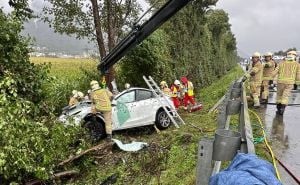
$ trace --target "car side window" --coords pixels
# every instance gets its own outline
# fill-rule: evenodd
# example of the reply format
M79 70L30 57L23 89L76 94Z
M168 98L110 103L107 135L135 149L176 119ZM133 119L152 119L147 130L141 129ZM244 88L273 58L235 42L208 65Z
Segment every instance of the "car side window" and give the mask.
M153 97L153 95L151 91L141 90L137 90L137 101L149 99Z
M127 103L134 102L135 100L135 91L132 91L128 92L122 95L116 99L118 101L122 103Z

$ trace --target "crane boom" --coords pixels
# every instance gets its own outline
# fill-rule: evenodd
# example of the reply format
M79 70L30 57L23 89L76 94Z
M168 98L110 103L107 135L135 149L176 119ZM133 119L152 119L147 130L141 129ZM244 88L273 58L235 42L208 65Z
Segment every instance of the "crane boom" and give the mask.
M123 39L103 58L98 66L98 69L103 72L108 71L110 67L111 67L120 60L123 56L149 36L152 33L157 29L165 22L181 9L191 0L170 0L160 8L156 13L140 26L137 26Z

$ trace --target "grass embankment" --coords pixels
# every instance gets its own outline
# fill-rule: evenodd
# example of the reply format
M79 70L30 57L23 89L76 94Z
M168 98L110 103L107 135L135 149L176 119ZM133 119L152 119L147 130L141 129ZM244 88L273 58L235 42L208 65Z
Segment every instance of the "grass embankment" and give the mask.
M196 174L197 151L199 139L204 136L212 136L216 127L216 114L208 114L208 110L223 96L228 89L229 84L243 73L239 67L236 67L223 77L208 87L204 88L197 92L196 97L204 106L203 110L193 113L180 113L187 124L178 129L173 127L158 133L151 127L149 127L118 132L114 134L114 137L120 139L125 142L129 142L133 140L146 142L150 144L149 150L132 153L122 152L118 150L114 150L112 154L103 158L90 158L83 160L80 168L84 170L78 179L69 184L96 184L101 182L109 176L118 172L117 184L183 184L181 185L195 184ZM210 132L201 133L197 128L189 126L189 122Z
M134 140L139 141L147 142L150 146L147 150L133 153L123 152L117 149L113 149L113 154L103 155L101 152L92 156L85 156L73 163L64 166L64 170L79 169L81 175L71 181L63 182L69 184L101 184L108 176L118 173L117 184L176 184L181 185L195 184L197 155L198 143L201 137L206 136L213 137L214 131L216 127L216 114L208 114L208 110L226 93L231 82L241 76L242 72L241 68L237 66L226 75L214 83L207 87L196 91L196 99L204 105L204 109L194 113L180 113L187 124L178 129L172 127L164 131L157 133L153 127L147 127L118 132L114 133L114 137L121 140L126 143ZM96 68L96 63L89 60L68 59L30 58L35 63L40 63L49 62L52 64L51 75L56 77L58 81L63 81L63 85L67 85L67 83L76 83L75 80L80 80L79 76L84 76L79 67L90 68ZM189 126L189 122L207 131L202 133L196 128Z

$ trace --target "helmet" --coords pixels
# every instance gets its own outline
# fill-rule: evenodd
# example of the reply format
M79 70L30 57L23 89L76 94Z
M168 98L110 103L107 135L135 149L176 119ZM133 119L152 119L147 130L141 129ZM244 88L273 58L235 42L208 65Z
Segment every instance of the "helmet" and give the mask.
M256 53L253 53L252 57L256 57L260 58L261 56L262 55L258 52L254 52Z
M179 80L175 80L174 83L175 85L179 86L180 85L180 81Z
M270 52L267 52L264 56L265 57L269 57L267 56L271 57L274 55Z
M94 80L90 82L91 89L94 90L101 88L99 87L99 83L96 81Z
M297 52L295 51L290 51L286 53L288 54L286 55L292 55L297 56Z
M125 83L125 89L129 89L130 88L130 84L129 83Z
M187 83L188 81L187 77L182 77L181 80L183 83Z
M94 80L90 82L90 86L92 86L96 84L100 85L99 84L96 80Z
M84 98L84 94L82 92L78 92L78 97L80 98Z
M163 86L167 85L166 81L162 81L161 80L160 85Z
M77 94L79 92L77 90L73 90L72 92L73 96Z

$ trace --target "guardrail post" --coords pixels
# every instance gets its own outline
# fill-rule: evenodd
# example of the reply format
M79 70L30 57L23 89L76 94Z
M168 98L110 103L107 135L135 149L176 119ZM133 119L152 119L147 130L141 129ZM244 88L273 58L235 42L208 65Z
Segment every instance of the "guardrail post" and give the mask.
M205 138L204 138L199 141L198 153L197 170L197 175L196 184L199 185L207 185L212 172L212 159L213 143L213 139Z

